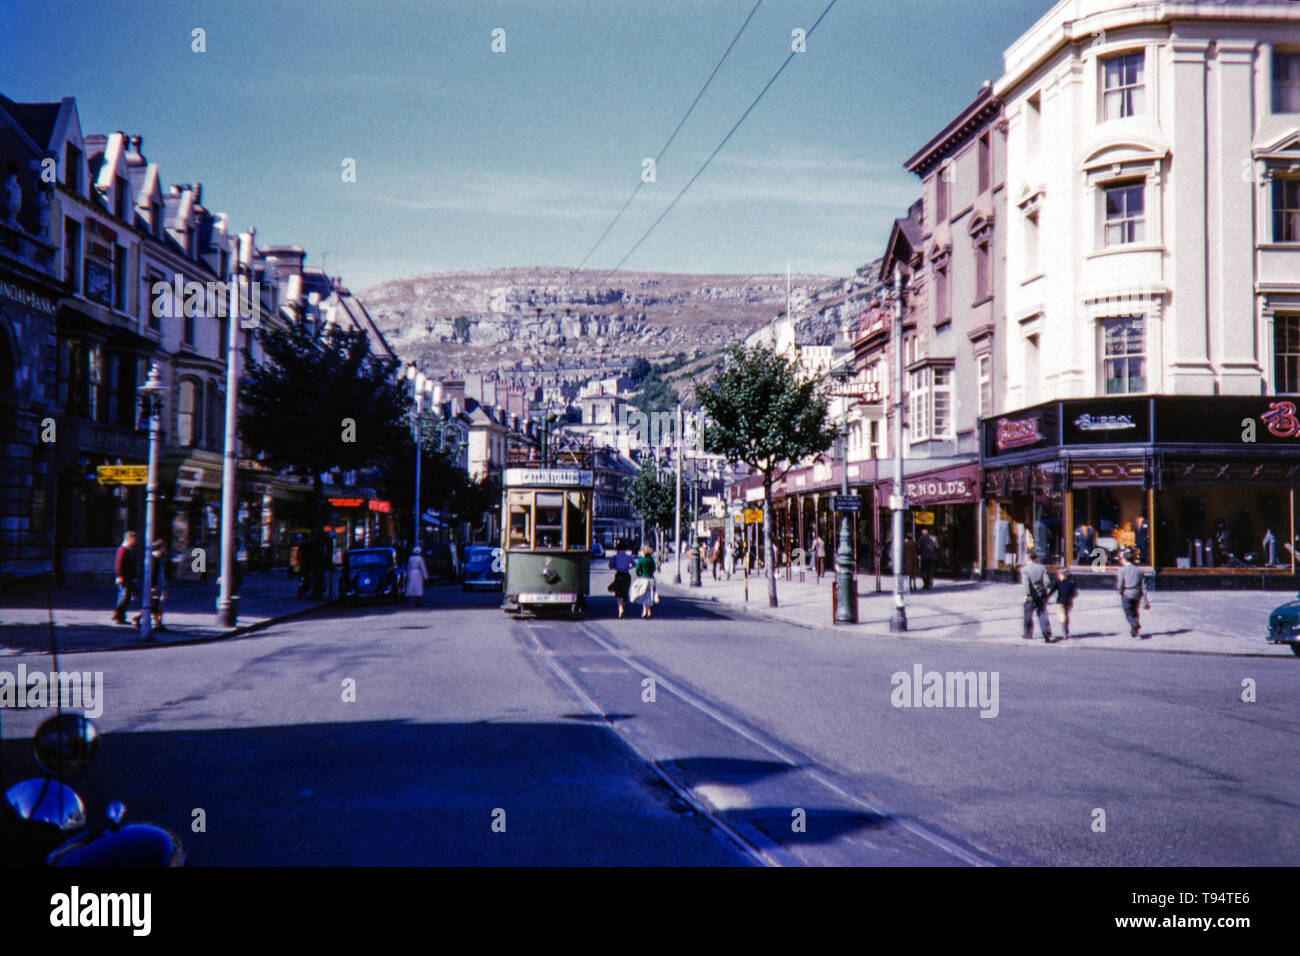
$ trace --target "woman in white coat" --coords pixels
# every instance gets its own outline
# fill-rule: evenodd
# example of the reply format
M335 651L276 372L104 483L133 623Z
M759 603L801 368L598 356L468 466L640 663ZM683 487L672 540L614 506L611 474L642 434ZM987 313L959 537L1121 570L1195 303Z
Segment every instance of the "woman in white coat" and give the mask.
M416 606L421 606L424 592L424 584L428 576L427 569L422 557L422 549L418 546L413 549L406 568L405 596L408 600L414 597Z

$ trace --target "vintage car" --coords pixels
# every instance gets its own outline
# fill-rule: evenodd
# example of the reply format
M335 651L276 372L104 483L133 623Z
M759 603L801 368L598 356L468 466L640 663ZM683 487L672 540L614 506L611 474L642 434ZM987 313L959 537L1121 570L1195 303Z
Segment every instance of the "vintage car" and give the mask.
M466 591L479 587L493 589L501 589L504 576L498 549L487 545L471 545L466 548L464 561L462 567L462 589Z
M396 549L388 547L351 549L344 553L339 590L340 599L347 603L360 601L387 600L397 602L403 599L405 587L405 571L398 563Z
M1289 645L1294 654L1300 657L1300 593L1297 599L1273 609L1269 617L1269 631L1266 639L1269 643Z

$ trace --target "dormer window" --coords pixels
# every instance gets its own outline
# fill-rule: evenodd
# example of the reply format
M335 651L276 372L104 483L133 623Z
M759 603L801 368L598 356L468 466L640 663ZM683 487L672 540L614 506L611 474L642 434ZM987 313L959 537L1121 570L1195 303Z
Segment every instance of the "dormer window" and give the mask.
M1102 62L1103 92L1103 119L1110 120L1140 115L1144 112L1144 78L1145 56L1144 51L1105 58Z

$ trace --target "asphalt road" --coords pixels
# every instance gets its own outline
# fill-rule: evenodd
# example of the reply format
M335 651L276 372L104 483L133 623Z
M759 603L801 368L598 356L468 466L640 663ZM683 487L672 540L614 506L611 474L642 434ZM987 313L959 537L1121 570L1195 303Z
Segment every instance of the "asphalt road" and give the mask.
M559 864L1294 865L1300 862L1300 768L1296 767L1300 660L1037 649L846 635L795 628L684 600L665 599L651 620L617 619L598 573L587 621L515 621L497 610L498 596L435 588L428 607L332 609L243 638L205 645L64 656L62 667L104 671L103 745L98 763L73 781L96 819L109 799L124 800L130 818L157 820L183 835L193 864ZM903 707L896 674L911 675L920 670L984 674L984 706ZM3 727L6 782L33 767L26 744L39 712L6 710ZM6 668L48 666L48 659L10 657ZM196 808L204 812L206 831L192 831ZM1254 702L1241 700L1246 678L1254 682ZM355 681L355 702L344 700L348 680Z

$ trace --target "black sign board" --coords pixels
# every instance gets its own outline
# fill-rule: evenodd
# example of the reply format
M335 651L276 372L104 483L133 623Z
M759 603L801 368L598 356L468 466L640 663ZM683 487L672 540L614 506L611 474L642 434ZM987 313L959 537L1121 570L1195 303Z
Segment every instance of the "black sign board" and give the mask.
M1116 397L1083 401L1067 401L1062 403L1062 438L1065 445L1127 445L1150 443L1150 398Z
M1156 418L1155 438L1158 443L1240 446L1247 449L1260 446L1288 446L1300 454L1300 400L1293 396L1216 396L1194 397L1175 396L1155 398Z
M855 495L832 495L831 500L832 510L836 512L859 512L861 509L861 498Z

